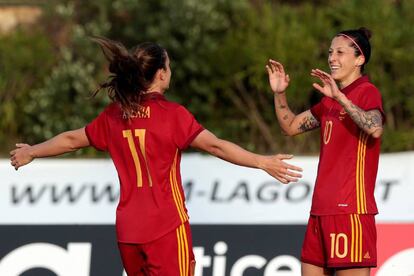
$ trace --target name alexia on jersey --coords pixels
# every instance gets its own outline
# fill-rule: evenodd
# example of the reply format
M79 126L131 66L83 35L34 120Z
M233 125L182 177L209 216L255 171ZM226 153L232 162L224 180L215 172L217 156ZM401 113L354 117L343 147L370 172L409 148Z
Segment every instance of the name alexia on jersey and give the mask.
M135 119L133 118L138 118L149 119L151 111L150 106L140 106L138 110L133 112L131 116L128 118ZM127 114L123 113L123 119L128 119Z

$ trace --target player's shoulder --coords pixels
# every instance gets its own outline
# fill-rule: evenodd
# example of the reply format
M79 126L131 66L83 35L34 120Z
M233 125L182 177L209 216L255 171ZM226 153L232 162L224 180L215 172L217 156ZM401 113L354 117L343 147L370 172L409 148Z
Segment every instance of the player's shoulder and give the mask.
M368 81L366 82L361 83L359 87L365 89L370 90L374 90L378 91L378 89L372 82Z
M165 107L169 109L174 109L172 110L179 108L181 105L178 103L173 101L167 100L163 101L161 101L159 102L165 106Z
M119 119L117 118L122 118L122 111L121 106L120 104L116 102L112 102L103 108L103 109L98 116L101 117Z
M359 89L361 89L369 91L374 91L379 92L378 88L372 83L370 77L368 75L364 75L364 76L360 78L360 81L358 86L356 87Z
M185 113L189 112L184 106L176 102L168 100L164 100L166 101L160 101L159 104L160 106L170 112L176 113L180 113L185 112Z
M120 104L116 102L113 102L109 104L104 108L103 112L107 114L108 115L117 115L121 112L121 108Z
M381 94L378 88L372 83L368 81L362 83L355 89L357 94L372 95L376 95L380 96Z

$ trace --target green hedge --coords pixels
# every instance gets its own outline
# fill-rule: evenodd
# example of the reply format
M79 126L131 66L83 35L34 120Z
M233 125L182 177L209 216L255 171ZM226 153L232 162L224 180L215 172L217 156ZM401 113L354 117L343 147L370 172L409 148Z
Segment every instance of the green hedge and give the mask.
M64 130L82 127L102 110L108 100L103 96L90 100L90 94L105 75L105 63L98 47L89 40L89 35L101 35L122 41L129 47L143 41L155 41L166 47L172 59L173 80L168 97L187 106L204 126L223 138L229 139L257 152L291 152L297 154L316 154L320 145L317 131L293 138L283 137L274 115L272 95L269 90L265 68L266 60L271 57L283 62L291 77L288 99L293 111L300 112L308 108L321 97L312 87L311 69L316 67L327 70L327 50L333 35L341 30L366 26L372 30L373 56L366 69L372 80L382 92L387 121L382 150L386 152L414 150L414 96L412 90L414 79L410 74L414 60L414 13L414 2L409 0L321 1L170 0L148 1L142 0L88 1L74 0L45 5L44 19L34 28L17 30L0 38L0 133L1 153L5 156L13 143L20 140L35 144ZM95 150L87 150L79 153L83 156L96 156Z

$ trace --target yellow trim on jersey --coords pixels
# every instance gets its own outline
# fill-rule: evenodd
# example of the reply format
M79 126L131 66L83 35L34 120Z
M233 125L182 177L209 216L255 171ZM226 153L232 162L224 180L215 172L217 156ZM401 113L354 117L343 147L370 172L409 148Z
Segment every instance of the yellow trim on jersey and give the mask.
M178 186L177 177L176 167L178 154L178 150L177 150L170 172L170 181L173 198L175 203L182 223L183 223L188 220L188 217L185 211L184 205L184 201L183 200Z
M142 175L140 162L136 147L134 142L132 134L132 130L127 129L129 130L124 130L122 131L124 139L125 138L127 138L128 145L133 158L134 163L135 165L137 181L137 187L142 187L143 185Z
M179 276L188 276L189 272L189 251L187 237L186 229L184 224L183 224L178 227L176 231L177 237L178 257L178 261L179 269L180 273Z
M363 238L362 240L363 235L362 226L359 215L357 214L352 214L350 215L351 225L351 262L362 262L362 248Z
M178 251L177 258L178 256L178 261L180 276L183 275L182 258L181 243L179 227L176 231L177 237L177 245Z
M145 144L145 137L146 129L135 129L135 137L137 137L139 138L139 142L140 150L143 156L145 162L148 178L149 182L149 186L152 187L152 178L150 172L146 155ZM142 184L141 185L142 187Z
M367 143L369 136L368 134L364 133L364 137L363 144L364 145L362 154L363 152L362 161L363 159L362 168L361 177L362 183L363 199L363 205L362 205L365 215L367 212L366 196L365 181L365 169L366 151Z
M361 130L358 145L357 161L356 168L356 190L357 212L359 214L366 214L367 212L366 200L365 187L365 168L366 146L369 135L362 131Z
M353 217L353 214L350 215L351 227L351 262L354 262L354 251L355 245L354 247L355 241L355 229Z
M355 215L357 219L358 223L359 231L359 238L358 242L359 248L358 246L359 259L356 261L361 262L362 262L362 253L363 235L362 224L360 220L360 216L359 215Z

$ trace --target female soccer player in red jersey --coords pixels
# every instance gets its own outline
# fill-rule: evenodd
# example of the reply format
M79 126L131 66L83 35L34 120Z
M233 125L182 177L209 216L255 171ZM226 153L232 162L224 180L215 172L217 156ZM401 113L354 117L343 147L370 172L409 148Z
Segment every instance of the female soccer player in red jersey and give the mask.
M189 111L179 104L165 100L164 93L169 87L171 74L169 57L166 50L154 43L144 43L137 46L133 51L129 51L120 43L103 38L96 38L110 64L109 69L111 76L98 89L106 88L112 103L96 118L84 128L62 133L47 141L33 146L25 144L17 144L16 149L11 152L11 164L17 169L38 157L54 156L92 145L97 149L109 152L117 170L120 182L120 200L116 213L116 227L119 249L124 267L129 276L193 276L195 263L192 247L192 242L180 173L181 152L189 146L200 149L220 158L238 165L262 169L283 183L295 182L299 178L301 169L283 161L293 156L281 154L270 156L258 155L245 150L232 143L218 138L200 125Z
M372 33L364 28L340 32L333 38L329 51L328 63L331 70L331 75L318 69L312 70L311 75L321 80L322 85L316 83L312 86L324 95L321 101L309 109L297 115L289 109L285 92L290 80L283 67L278 61L270 60L267 68L271 88L274 93L274 100L276 116L284 132L288 135L296 135L320 127L320 140L321 146L317 178L314 191L310 216L302 250L302 275L307 276L331 275L346 276L368 276L372 267L376 266L376 230L374 217L377 211L374 195L374 189L377 172L380 149L380 140L383 130L384 115L381 96L378 90L363 73L364 65L368 63L371 53L369 39Z

